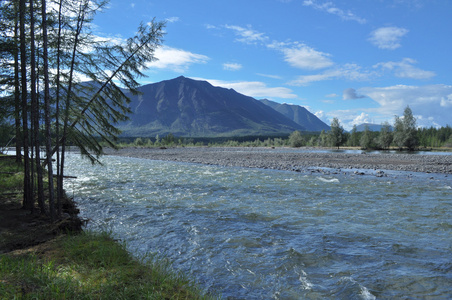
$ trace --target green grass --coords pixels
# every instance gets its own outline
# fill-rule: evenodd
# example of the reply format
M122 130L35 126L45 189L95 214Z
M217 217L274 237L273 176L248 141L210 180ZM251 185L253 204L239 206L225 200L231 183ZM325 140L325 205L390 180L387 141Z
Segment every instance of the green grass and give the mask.
M21 163L16 163L14 158L4 158L7 156L1 156L0 163L0 191L8 191L10 192L21 191L23 186L23 167Z
M86 232L79 235L62 237L51 246L51 250L42 255L29 254L23 255L0 255L0 299L7 299L215 299L210 296L204 295L193 282L173 270L168 262L150 257L145 261L133 258L124 245L113 240L109 234Z
M216 299L212 296L204 295L194 282L172 268L170 262L151 255L139 260L130 254L123 243L116 241L107 233L84 232L76 235L61 235L56 239L25 250L18 250L0 255L0 299L191 299ZM0 254L11 239L16 245L23 245L46 230L51 224L36 221L40 219L26 218L22 219L28 224L21 223L18 218L27 213L19 209L23 182L23 167L10 158L0 158L0 220L5 221L7 217L17 222L0 230ZM12 224L5 222L0 225Z

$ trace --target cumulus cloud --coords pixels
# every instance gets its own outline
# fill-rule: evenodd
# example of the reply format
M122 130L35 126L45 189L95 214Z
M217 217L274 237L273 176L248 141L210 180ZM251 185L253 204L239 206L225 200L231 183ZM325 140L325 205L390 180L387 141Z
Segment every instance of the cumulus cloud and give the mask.
M269 39L264 34L257 31L256 31L249 26L247 28L239 26L231 25L224 25L225 28L233 30L237 36L239 36L236 41L242 42L248 44L255 44L260 42L261 43L266 41Z
M242 65L237 63L224 63L223 65L223 69L226 70L233 71L237 71L241 69L242 69Z
M300 45L295 48L283 48L282 51L285 57L285 61L289 63L291 66L302 69L314 70L326 68L332 66L333 62L328 58L332 55L317 51L310 47L306 45Z
M366 19L360 17L356 15L350 11L346 11L335 6L331 1L319 3L321 2L314 0L307 0L303 1L303 3L304 7L305 6L311 7L317 10L326 12L327 13L339 16L341 19L355 21L362 24L366 23Z
M328 125L331 123L329 119L324 111L318 111L314 113L314 115Z
M386 87L369 87L359 89L359 93L364 94L375 101L381 106L375 111L380 114L385 115L390 119L395 115L402 115L405 107L409 105L415 115L419 116L418 121L418 125L423 126L436 126L437 123L442 126L451 125L452 121L451 117L452 115L452 85L437 84L439 85L414 86L402 85L398 85Z
M441 98L440 106L443 107L447 108L452 107L452 94L450 94L446 96Z
M394 72L395 76L402 78L421 79L429 79L437 75L431 71L426 71L418 68L412 65L417 64L417 61L413 59L408 58L404 58L401 62L385 62L377 64L373 67L380 68L384 70L389 70Z
M148 66L149 68L168 69L180 73L184 72L188 69L190 65L195 64L201 64L206 63L209 59L209 57L200 54L196 54L191 52L180 49L165 46L155 49L155 57L159 60L149 63Z
M348 88L343 91L343 100L351 100L365 98L366 96L358 94L355 89L351 88Z
M303 75L292 81L288 83L296 86L305 86L315 82L327 80L338 79L344 79L354 81L366 80L373 76L373 73L361 70L361 67L355 64L345 64L345 65L330 69L323 72L319 74L307 75Z
M351 121L351 125L360 125L364 123L372 123L370 119L369 120L369 115L363 112Z
M284 87L268 87L265 83L257 81L246 81L234 82L211 79L194 78L196 79L208 81L210 83L215 86L234 89L236 91L245 95L257 98L272 98L293 99L298 97L292 90Z
M402 37L408 33L408 29L397 27L382 27L373 31L370 36L369 41L380 49L384 49L393 50L401 47L400 41Z

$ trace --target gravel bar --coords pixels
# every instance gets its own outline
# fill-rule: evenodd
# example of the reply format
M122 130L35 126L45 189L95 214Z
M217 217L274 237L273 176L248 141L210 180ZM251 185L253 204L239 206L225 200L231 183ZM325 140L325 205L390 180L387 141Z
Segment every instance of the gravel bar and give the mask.
M137 148L131 147L118 150L106 149L104 154L167 161L171 161L206 164L210 165L231 166L296 171L305 171L315 168L348 169L388 170L401 171L452 174L452 155L438 155L432 154L428 155L399 153L373 153L321 152L310 149L279 148L237 147L183 147L163 149L155 148Z

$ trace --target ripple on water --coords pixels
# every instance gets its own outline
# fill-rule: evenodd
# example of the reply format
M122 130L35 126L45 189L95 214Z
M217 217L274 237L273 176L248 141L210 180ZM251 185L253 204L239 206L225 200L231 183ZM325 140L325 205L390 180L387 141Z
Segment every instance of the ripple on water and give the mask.
M207 289L219 292L226 298L266 299L270 298L289 299L298 298L319 299L328 298L351 299L399 298L409 297L446 299L451 297L452 269L450 262L452 223L452 191L449 183L441 179L429 180L423 177L405 176L379 178L371 175L357 176L350 174L325 175L265 170L220 167L115 157L104 158L104 166L91 166L80 161L78 156L69 155L68 173L79 178L69 181L66 187L69 193L74 195L83 215L91 220L90 227L96 229L111 230L115 236L127 242L128 248L139 257L150 251L171 259L175 267L193 275Z

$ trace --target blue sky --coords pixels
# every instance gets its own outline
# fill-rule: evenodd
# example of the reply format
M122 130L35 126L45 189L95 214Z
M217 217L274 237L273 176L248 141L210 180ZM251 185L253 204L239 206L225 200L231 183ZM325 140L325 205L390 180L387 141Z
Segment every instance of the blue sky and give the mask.
M208 81L214 85L233 89L248 96L304 106L328 124L336 116L346 130L365 122L380 124L387 121L392 125L395 115L402 116L404 108L409 105L420 126L441 126L452 125L452 1L444 0L229 0L144 0L126 1L112 0L107 10L96 16L94 21L96 34L113 38L126 38L133 35L140 22L148 22L153 19L167 22L163 46L156 51L157 61L151 64L146 77L140 80L144 85L181 76Z

